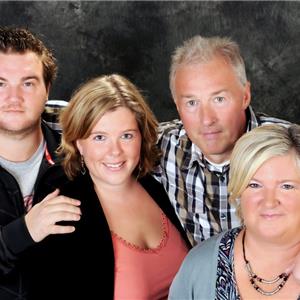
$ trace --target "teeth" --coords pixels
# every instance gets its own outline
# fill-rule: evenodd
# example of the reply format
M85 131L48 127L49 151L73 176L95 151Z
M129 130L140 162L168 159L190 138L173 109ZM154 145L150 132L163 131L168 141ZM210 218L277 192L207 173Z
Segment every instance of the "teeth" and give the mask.
M111 164L107 163L106 166L112 168L118 168L124 163L120 162L122 163Z

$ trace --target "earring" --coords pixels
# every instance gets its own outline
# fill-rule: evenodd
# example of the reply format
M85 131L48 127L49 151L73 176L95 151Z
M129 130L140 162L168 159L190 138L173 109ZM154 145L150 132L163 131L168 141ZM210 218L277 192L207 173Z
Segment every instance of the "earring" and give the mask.
M138 170L136 178L136 180L138 180L140 176L140 174L142 170L141 162L140 161L137 170L138 168Z
M82 155L81 156L81 170L80 171L82 175L85 175L86 173L86 171L84 159Z

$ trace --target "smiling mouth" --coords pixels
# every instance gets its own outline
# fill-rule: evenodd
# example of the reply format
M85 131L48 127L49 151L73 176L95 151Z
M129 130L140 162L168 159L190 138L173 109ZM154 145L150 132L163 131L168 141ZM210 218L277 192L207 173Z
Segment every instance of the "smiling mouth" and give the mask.
M104 165L110 169L114 170L114 169L116 170L120 168L124 165L125 162L122 162L118 163L104 163Z

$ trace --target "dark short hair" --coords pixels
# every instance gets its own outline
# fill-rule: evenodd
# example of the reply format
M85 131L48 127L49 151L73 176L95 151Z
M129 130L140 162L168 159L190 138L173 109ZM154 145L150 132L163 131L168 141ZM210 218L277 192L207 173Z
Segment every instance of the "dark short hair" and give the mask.
M53 82L56 77L57 71L56 59L51 51L44 44L41 40L27 29L23 28L0 27L0 52L5 53L24 53L28 51L32 51L38 56L40 57L43 67L43 75L45 86L48 88Z

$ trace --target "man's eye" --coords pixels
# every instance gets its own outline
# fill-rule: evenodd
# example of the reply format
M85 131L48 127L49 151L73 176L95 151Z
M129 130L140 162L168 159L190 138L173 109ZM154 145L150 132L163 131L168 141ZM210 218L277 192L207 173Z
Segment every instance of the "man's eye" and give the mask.
M34 85L33 82L24 82L24 86L26 87L30 87Z
M196 106L197 105L197 101L195 100L190 100L188 101L187 102L187 106L192 107L192 106Z
M215 97L214 100L215 102L220 103L224 102L225 101L225 97L217 96L219 97Z
M0 82L0 87L5 87L6 83L5 85L5 82Z

